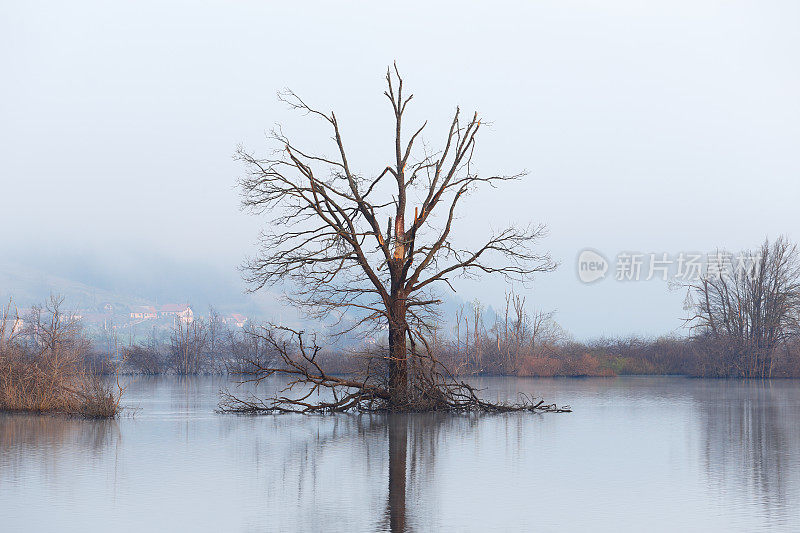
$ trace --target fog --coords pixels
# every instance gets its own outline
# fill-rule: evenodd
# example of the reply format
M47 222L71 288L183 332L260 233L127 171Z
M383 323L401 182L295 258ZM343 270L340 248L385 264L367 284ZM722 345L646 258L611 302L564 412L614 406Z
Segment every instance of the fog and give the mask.
M327 137L276 99L276 91L288 86L320 108L336 110L354 166L364 174L381 170L391 156L392 114L382 93L386 66L396 60L414 97L409 118L431 121L425 141L438 143L454 106L479 110L491 124L479 140L476 162L482 172L531 172L522 182L471 196L460 214L461 235L476 242L492 227L511 222L546 222L551 232L541 246L563 264L555 273L541 275L525 292L533 306L557 311L557 320L577 337L680 332L683 294L660 281L580 283L574 259L583 248L595 248L611 259L621 251L670 253L756 246L765 236L800 238L795 206L800 193L798 147L800 142L799 6L792 2L558 2L523 3L358 3L136 2L6 3L0 6L0 261L4 293L30 292L31 282L15 273L33 271L156 299L224 300L251 306L235 269L254 248L263 221L239 211L235 183L243 168L231 157L238 143L265 155L271 148L264 135L277 122L296 138L318 146ZM506 287L501 279L458 282L456 298L500 306Z

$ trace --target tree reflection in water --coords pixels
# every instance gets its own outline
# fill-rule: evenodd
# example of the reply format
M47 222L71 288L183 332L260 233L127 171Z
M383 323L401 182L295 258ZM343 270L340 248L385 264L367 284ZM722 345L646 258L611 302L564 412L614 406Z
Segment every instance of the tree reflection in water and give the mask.
M714 383L712 388L701 381L695 395L700 411L700 422L704 430L702 457L709 482L717 486L721 493L734 499L735 506L744 510L756 506L761 507L761 512L773 526L784 523L795 510L797 487L790 482L800 475L795 457L800 449L800 427L798 423L798 406L789 400L792 396L785 394L784 387L797 387L792 381L751 381L730 380Z
M29 474L33 468L45 473L58 471L63 454L77 449L83 452L77 456L83 459L89 465L98 460L109 447L116 449L120 443L121 437L117 420L87 420L57 416L49 416L25 414L0 414L0 480L14 479ZM73 468L86 465L71 465Z
M431 515L430 511L438 506L435 501L437 497L430 484L435 469L436 452L442 436L449 433L469 439L478 428L478 421L483 418L503 419L536 416L525 413L456 415L444 413L431 413L409 414L394 413L386 416L385 423L387 428L389 461L388 470L388 494L383 529L396 533L417 529L410 524L416 521L422 522L419 526L431 527L429 522L439 520L438 516ZM421 509L409 509L409 499L419 507L424 508L424 512L420 513Z
M219 382L212 380L140 380L129 388L131 405L140 407L135 416L108 422L0 413L0 530L88 531L117 521L137 530L256 531L385 531L519 529L614 531L620 519L640 529L777 530L798 531L800 489L800 398L796 381L755 382L672 378L623 378L615 380L498 381L491 391L503 398L526 386L540 390L550 387L576 399L576 412L569 416L517 414L493 415L411 414L233 417L213 414Z
M387 504L387 514L389 518L390 531L394 533L406 531L406 477L408 420L406 415L398 414L390 414L387 419L388 433L389 470L388 477L389 484Z

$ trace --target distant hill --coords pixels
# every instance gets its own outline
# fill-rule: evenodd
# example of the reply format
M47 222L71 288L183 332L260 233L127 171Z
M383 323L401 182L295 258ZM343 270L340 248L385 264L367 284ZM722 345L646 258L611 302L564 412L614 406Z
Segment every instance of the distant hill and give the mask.
M52 293L64 297L66 305L72 309L95 309L103 303L111 303L115 307L127 308L144 305L159 305L171 303L189 303L203 315L210 304L222 311L242 313L248 315L263 317L272 315L280 304L275 292L265 291L257 295L246 295L238 285L235 271L227 279L212 270L201 274L179 274L185 270L169 268L159 275L135 278L124 272L99 272L95 269L81 269L74 266L55 263L51 266L7 261L1 261L0 266L0 298L5 301L12 297L17 307L27 307L45 302ZM148 264L148 272L158 270ZM158 278L157 283L151 283L152 278Z
M173 261L161 262L152 259L143 262L141 268L133 268L129 262L122 267L111 267L73 260L29 261L24 262L0 261L0 297L4 302L13 297L16 306L22 308L45 302L52 294L63 296L68 310L97 310L102 304L109 303L116 309L129 309L136 306L189 303L198 317L207 314L208 306L213 305L220 313L240 313L257 320L267 320L308 329L325 330L323 325L300 318L296 310L286 306L281 300L279 290L264 289L254 294L245 294L237 271L224 272L200 265L177 263ZM453 329L457 310L462 307L471 320L472 304L456 294L446 293L438 310L445 335ZM484 324L491 327L499 313L490 307L483 309Z
M70 307L83 308L94 308L104 302L110 302L114 304L129 307L135 305L142 305L146 303L146 299L136 296L117 292L48 273L38 269L13 263L3 262L0 266L0 297L5 301L12 297L17 306L25 307L44 302L52 294L63 296Z

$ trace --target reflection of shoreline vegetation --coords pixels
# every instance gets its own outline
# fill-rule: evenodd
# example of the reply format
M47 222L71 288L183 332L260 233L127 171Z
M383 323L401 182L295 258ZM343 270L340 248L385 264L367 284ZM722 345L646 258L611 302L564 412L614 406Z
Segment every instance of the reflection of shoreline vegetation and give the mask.
M33 465L50 470L59 465L61 455L56 452L62 449L68 450L77 447L81 452L80 457L89 458L102 452L105 448L119 443L120 435L117 420L102 419L88 420L64 417L49 417L33 416L23 413L0 413L0 449L3 453L4 468L0 470L0 479L16 476L25 467L29 468Z
M702 456L709 482L720 487L733 486L736 490L723 492L740 501L737 505L745 506L754 502L765 508L770 525L781 523L792 508L791 502L796 500L796 489L791 482L797 472L797 464L790 460L799 437L794 410L790 403L785 401L784 391L792 384L753 380L746 383L722 382L713 389L713 397L700 388L694 400L699 409L700 423L704 433Z
M60 312L61 299L52 298L44 308L34 308L27 320L24 328L19 326L20 322L16 316L12 317L9 304L0 313L0 411L50 413L59 413L94 418L109 418L118 415L121 390L105 383L100 366L91 364L90 343L82 336L78 322Z

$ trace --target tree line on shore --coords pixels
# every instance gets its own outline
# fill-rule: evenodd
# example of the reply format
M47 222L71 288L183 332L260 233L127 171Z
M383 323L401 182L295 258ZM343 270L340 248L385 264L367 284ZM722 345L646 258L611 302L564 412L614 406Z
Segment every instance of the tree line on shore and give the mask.
M635 337L578 342L570 338L549 313L528 311L525 297L512 292L507 295L504 309L487 323L485 309L477 302L459 309L446 332L437 320L431 321L427 336L428 350L456 376L493 375L532 377L646 375L680 375L700 377L800 378L800 268L796 246L781 238L751 253L758 259L755 270L720 277L706 276L686 287L689 297L687 324L690 335L648 339ZM110 376L124 374L156 375L255 374L262 368L291 365L301 355L289 345L276 343L275 327L250 321L244 328L232 328L211 308L208 316L189 322L176 319L170 332L160 337L153 332L147 339L111 352L105 342L92 342L72 315L62 312L63 299L54 296L44 306L34 306L23 322L13 313L11 303L0 311L0 411L57 411L90 416L112 416L117 413L123 389ZM372 335L372 342L359 342L343 348L335 344L322 345L314 355L314 362L329 375L357 374L382 355L383 343Z
M454 375L508 375L528 377L641 375L678 375L719 378L800 378L800 265L797 246L782 237L772 242L766 240L758 249L741 252L754 259L752 268L719 275L708 274L679 288L687 291L686 336L606 338L585 342L574 341L557 323L551 313L529 310L525 296L510 292L506 296L504 309L487 322L485 308L478 302L460 308L445 332L440 320L430 320L426 342L435 359L442 361ZM281 358L261 334L267 326L251 323L244 329L230 330L211 312L208 319L176 326L168 343L133 346L125 357L130 370L145 373L184 373L245 372ZM373 338L374 344L363 344L356 348L322 348L316 356L320 365L329 373L356 373L386 344ZM721 264L714 271L722 273Z

